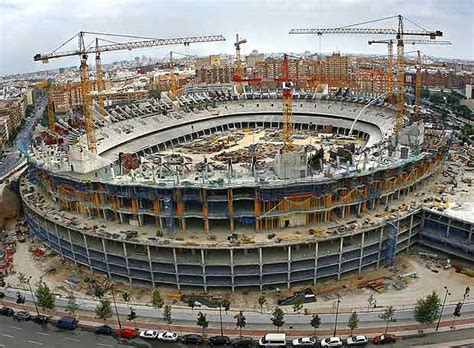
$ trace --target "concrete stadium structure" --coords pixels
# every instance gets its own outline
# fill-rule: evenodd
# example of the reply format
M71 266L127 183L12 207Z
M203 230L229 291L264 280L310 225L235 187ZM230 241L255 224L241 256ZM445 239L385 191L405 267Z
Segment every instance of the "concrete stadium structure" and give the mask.
M96 272L104 273L114 280L147 286L174 285L179 289L189 287L207 290L211 288L286 287L332 279L370 267L392 266L397 252L408 251L414 243L436 244L445 251L455 250L468 260L472 258L472 222L449 218L448 239L441 232L427 233L425 227L440 231L440 222L433 223L433 213L410 201L416 192L426 189L432 177L439 173L447 144L409 152L408 157L384 152L383 146L393 131L394 117L392 107L384 103L362 110L367 101L356 103L317 100L311 95L299 95L294 99L293 118L295 130L328 132L347 136L356 116L353 135L364 140L365 144L354 164L343 166L333 165L330 177L322 172L296 179L280 179L270 172L253 171L234 173L228 169L183 173L180 169L164 177L158 167L146 167L143 161L138 169L124 171L119 161L119 153L130 153L140 158L212 133L248 128L281 128L281 101L276 94L246 96L248 100L234 100L227 96L191 95L173 100L155 99L109 108L107 118L96 117L97 158L84 158L79 170L70 153L72 146L46 146L38 140L29 150L30 169L22 178L20 188L26 220L33 234L62 257ZM380 212L402 204L404 208L389 216ZM73 141L84 142L84 135L77 134ZM234 240L227 239L233 232L237 234ZM276 234L269 240L268 233Z

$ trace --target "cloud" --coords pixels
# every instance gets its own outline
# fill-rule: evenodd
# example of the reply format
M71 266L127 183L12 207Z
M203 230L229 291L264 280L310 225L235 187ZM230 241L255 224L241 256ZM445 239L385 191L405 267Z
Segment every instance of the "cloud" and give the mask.
M430 29L439 29L445 33L445 39L453 41L453 46L424 46L420 48L429 55L472 59L474 55L472 18L474 14L471 0L446 1L440 0L395 1L363 0L341 0L337 1L317 0L214 0L47 0L20 0L10 1L0 0L0 74L31 71L64 66L78 65L78 58L51 60L48 67L32 61L33 54L49 52L80 30L162 37L173 37L193 35L222 34L227 38L227 42L198 44L191 46L188 51L193 54L234 53L233 41L237 32L249 42L244 46L243 53L249 53L253 48L263 52L301 52L307 50L328 52L332 51L385 54L385 48L381 46L368 46L367 41L378 37L332 35L321 37L301 35L288 35L288 29L306 27L333 27L401 14ZM104 63L144 54L159 57L165 57L171 48L158 48L138 51L103 54ZM396 27L396 19L371 25ZM64 48L73 49L78 43L74 42Z

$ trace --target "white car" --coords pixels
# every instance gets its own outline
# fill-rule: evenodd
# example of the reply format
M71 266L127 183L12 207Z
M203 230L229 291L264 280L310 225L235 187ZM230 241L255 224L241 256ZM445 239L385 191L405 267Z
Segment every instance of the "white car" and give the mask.
M346 344L348 346L362 346L368 344L368 338L367 336L359 335L348 336Z
M317 342L315 338L311 337L303 337L299 338L292 340L292 346L295 347L313 347L315 346Z
M156 339L158 336L158 332L153 330L147 330L145 331L141 331L139 335L139 337L147 339Z
M175 342L178 340L178 336L176 333L172 332L165 332L158 334L158 339L161 340L171 342Z
M320 343L321 347L342 347L343 344L341 338L339 337L330 337L328 338L322 339Z

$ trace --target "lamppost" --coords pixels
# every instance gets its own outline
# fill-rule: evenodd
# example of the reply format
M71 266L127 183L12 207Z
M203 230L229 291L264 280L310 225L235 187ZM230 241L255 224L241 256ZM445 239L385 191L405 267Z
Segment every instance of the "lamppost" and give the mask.
M219 301L219 310L220 322L220 326L221 336L224 336L223 331L222 314L222 298L220 298Z
M117 308L114 292L114 285L116 284L112 284L111 288L111 292L114 304L116 314L118 323L119 324L119 328L122 329L122 327L120 319Z
M441 319L444 309L444 308L446 301L448 295L452 295L449 292L448 288L445 286L444 285L445 293L444 299L441 310L437 324L436 329L436 331L438 331Z
M38 317L40 315L39 312L36 302L34 294L32 290L32 288L30 284L30 280L32 277L31 275L28 279L27 277L27 281L30 291L34 304Z
M337 295L336 312L335 318L334 331L333 335L335 338L336 334L337 324L338 317L339 305L341 301L341 297L339 293Z

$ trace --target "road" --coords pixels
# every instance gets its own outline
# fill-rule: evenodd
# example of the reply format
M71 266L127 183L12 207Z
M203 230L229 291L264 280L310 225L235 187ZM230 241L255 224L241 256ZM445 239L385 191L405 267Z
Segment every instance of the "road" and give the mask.
M33 128L36 126L37 122L41 119L45 109L46 105L45 99L40 99L35 106L34 112L32 116L27 120L26 124L17 137L13 146L9 151L10 151L4 160L0 165L0 178L2 178L12 171L26 160L20 150L22 145L22 144L26 144L30 141Z
M153 341L146 341L139 338L131 340L123 340L108 336L96 335L92 332L85 330L79 328L73 331L63 331L50 324L46 327L42 327L32 322L19 322L7 317L0 317L0 347L30 348L41 347L48 348L52 347L59 348L81 348L85 347L90 348L98 348L117 347L124 348L128 347L143 348L153 347L168 348L183 348L187 346L181 344L175 344ZM383 347L420 347L433 344L440 344L440 347L450 347L453 340L454 335L457 342L466 344L469 340L474 345L474 328L470 329L465 329L456 331L455 335L451 332L430 333L425 336L400 340L394 344L386 345ZM370 343L367 347L373 347Z

